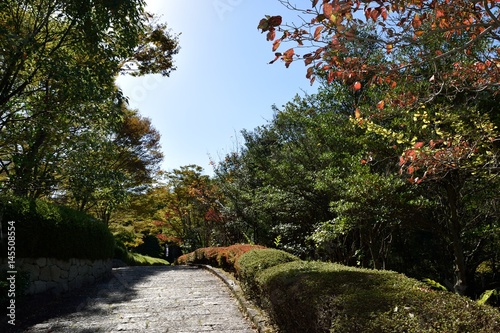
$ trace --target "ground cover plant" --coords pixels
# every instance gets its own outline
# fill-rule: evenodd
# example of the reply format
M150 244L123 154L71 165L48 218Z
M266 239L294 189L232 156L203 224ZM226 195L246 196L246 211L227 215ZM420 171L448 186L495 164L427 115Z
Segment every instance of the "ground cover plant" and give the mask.
M500 312L493 307L482 305L470 299L450 292L437 290L424 283L395 272L383 270L363 269L332 263L313 261L303 261L283 251L272 249L254 248L237 257L232 269L240 280L248 297L253 300L268 313L281 332L293 333L298 332L466 332L480 332L491 333L500 331ZM218 254L227 252L227 248L204 248L180 257L179 263L208 263L207 258L216 258ZM251 246L238 245L233 248L251 248ZM218 260L212 260L211 263L217 266Z

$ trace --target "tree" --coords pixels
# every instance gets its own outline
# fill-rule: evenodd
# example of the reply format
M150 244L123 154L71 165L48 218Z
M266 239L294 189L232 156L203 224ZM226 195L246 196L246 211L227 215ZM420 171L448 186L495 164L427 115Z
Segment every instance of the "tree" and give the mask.
M174 68L173 57L179 50L177 36L171 34L164 23L159 23L157 18L144 11L144 2L140 0L113 2L42 0L9 1L0 3L0 110L0 174L4 191L11 190L18 195L33 197L47 197L61 190L61 183L66 180L61 165L77 152L84 153L89 146L101 152L110 150L106 146L113 144L120 149L120 156L115 156L112 170L127 169L125 178L135 177L135 186L139 186L141 182L148 183L161 155L158 151L158 135L147 120L125 115L125 122L121 121L124 114L122 109L126 99L116 87L114 81L119 72L140 75L159 73L167 77ZM122 182L116 173L110 175L117 184ZM106 136L117 136L113 140ZM81 141L90 140L86 145Z
M224 226L225 222L220 211L222 197L215 183L207 176L202 174L203 169L199 166L193 165L187 165L166 174L168 194L164 202L166 207L161 211L165 225L165 229L170 231L170 237L178 238L184 248L191 251L200 247L215 246L224 244L226 240Z
M287 67L295 60L303 59L307 67L307 77L313 81L319 71L326 71L328 75L328 82L339 81L358 89L362 86L379 85L385 83L393 85L409 80L413 81L421 78L411 76L411 69L427 64L431 65L444 59L451 59L450 68L445 72L436 71L425 80L432 79L436 90L444 84L458 91L471 91L496 90L499 84L500 52L498 48L500 24L500 7L497 1L489 0L482 1L448 0L410 1L312 0L310 6L300 9L288 1L278 0L288 9L300 12L304 17L299 25L283 25L281 16L268 16L260 21L258 28L267 33L267 40L273 41L273 51L277 51L280 45L286 42L295 42L298 46L275 54L276 58L272 62L282 59ZM386 61L382 63L369 63L370 55L365 52L352 56L342 56L352 43L361 45L372 44L385 52ZM420 48L430 40L451 40L459 37L463 42L445 50ZM414 50L416 46L418 51L401 58L396 51L403 50L409 47ZM358 33L367 27L377 32L368 37ZM296 49L308 49L304 55L298 55ZM482 45L480 54L476 52L477 45ZM413 98L408 98L404 103L412 103ZM456 62L457 55L463 59Z
M352 109L353 122L373 135L383 140L399 154L400 172L414 185L426 183L438 194L446 215L439 214L438 226L433 232L439 232L453 250L455 271L455 291L462 294L466 292L469 270L466 257L473 257L474 247L486 240L483 236L468 238L466 230L481 230L491 221L475 224L464 216L477 216L478 209L463 201L470 186L481 186L480 193L486 193L485 181L496 182L498 177L498 134L495 127L498 123L498 108L491 103L496 97L499 80L499 64L498 37L500 8L496 1L432 1L312 1L312 7L300 10L287 1L280 1L288 8L312 16L312 20L304 20L301 25L290 30L282 26L281 16L268 16L260 22L259 27L273 43L274 52L280 44L287 41L297 42L300 48L313 48L303 56L309 79L322 78L329 84L340 82L359 95ZM292 48L282 53L276 53L275 61L281 58L287 67L300 57L295 52L297 48ZM277 30L283 30L283 36L276 38ZM493 212L491 205L487 210Z
M124 202L129 194L135 191L144 191L152 184L158 172L159 164L162 160L163 156L160 150L160 134L152 127L149 119L139 116L137 112L123 108L123 120L119 123L115 131L110 133L94 131L86 133L82 133L79 137L79 141L65 157L62 168L61 176L62 180L60 188L69 204L73 201L79 211L92 211L105 222L109 222L111 214L117 206Z

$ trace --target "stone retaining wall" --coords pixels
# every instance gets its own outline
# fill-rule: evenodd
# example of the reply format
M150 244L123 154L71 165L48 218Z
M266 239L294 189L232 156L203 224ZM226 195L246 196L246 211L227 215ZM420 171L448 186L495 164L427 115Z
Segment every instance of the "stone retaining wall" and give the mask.
M75 259L63 260L51 258L16 258L16 268L18 272L27 272L30 276L30 284L29 289L25 292L28 294L35 294L50 291L55 293L59 293L82 287L82 286L92 284L106 276L111 274L112 264L112 260L98 260L94 261L83 259ZM2 259L3 266L7 263L7 259Z

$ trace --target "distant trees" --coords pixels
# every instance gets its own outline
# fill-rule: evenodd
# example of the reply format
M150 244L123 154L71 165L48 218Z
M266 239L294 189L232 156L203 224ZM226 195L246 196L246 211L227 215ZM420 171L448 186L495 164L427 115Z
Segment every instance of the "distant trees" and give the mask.
M188 165L164 174L164 184L159 184L145 193L132 196L129 207L122 207L121 211L112 219L111 227L118 237L123 239L127 246L135 247L141 243L144 237L153 236L157 238L161 244L171 244L180 246L185 250L190 251L202 247L227 245L237 240L231 239L231 234L228 230L227 218L224 214L223 198L220 190L215 182L208 176L202 174L203 169L196 165Z

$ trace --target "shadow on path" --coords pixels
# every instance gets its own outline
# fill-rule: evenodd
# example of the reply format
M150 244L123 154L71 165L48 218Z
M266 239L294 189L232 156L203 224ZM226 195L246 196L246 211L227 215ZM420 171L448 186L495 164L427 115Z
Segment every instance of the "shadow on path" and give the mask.
M29 327L39 323L55 318L64 317L74 313L79 313L83 315L101 315L105 316L107 313L106 308L101 306L94 306L98 303L108 304L125 303L130 301L137 296L137 290L134 286L144 283L149 279L160 273L167 271L193 269L188 267L176 266L150 266L136 267L125 267L113 269L111 276L93 285L84 287L58 295L47 293L27 297L24 301L20 301L16 310L16 323L15 327L7 323L7 318L2 318L0 325L0 332L23 332ZM78 333L84 333L82 330Z

